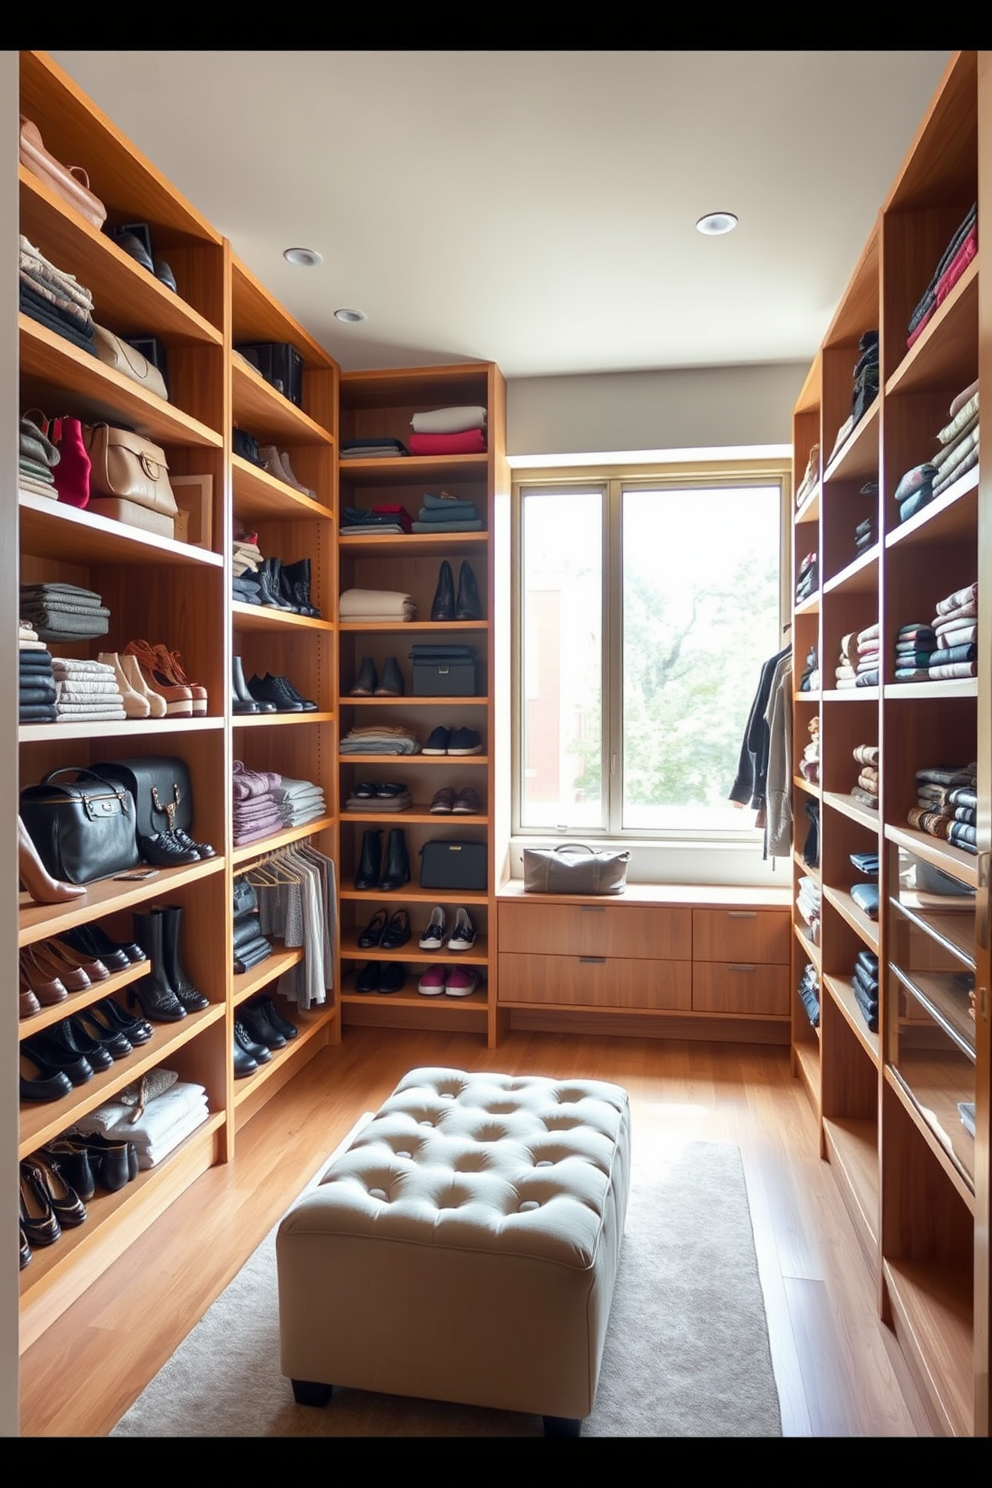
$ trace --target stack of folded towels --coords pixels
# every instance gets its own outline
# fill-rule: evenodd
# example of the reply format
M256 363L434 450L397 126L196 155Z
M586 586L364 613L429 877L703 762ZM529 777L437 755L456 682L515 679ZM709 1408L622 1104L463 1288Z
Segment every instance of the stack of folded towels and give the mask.
M61 459L60 451L48 438L44 430L27 415L20 418L18 477L20 491L44 496L57 501L59 495L52 472Z
M809 938L814 944L818 944L820 936L821 894L820 887L813 878L803 874L798 880L798 892L796 902L800 914L808 928Z
M343 754L386 754L407 755L420 753L421 747L416 735L404 726L372 725L364 727L354 727L340 740L339 749Z
M19 630L19 723L47 723L56 721L57 713L55 705L56 689L52 666L52 657L46 646L31 626L21 620Z
M451 496L443 490L439 495L425 494L418 516L412 527L413 532L432 533L482 531L483 525L476 503Z
M147 1101L143 1106L110 1101L77 1120L75 1129L85 1134L101 1134L112 1141L133 1143L137 1151L139 1168L150 1169L167 1156L208 1118L209 1112L205 1087L191 1082L180 1082L177 1074L175 1080L164 1092Z
M57 690L56 703L58 721L66 723L124 721L127 717L114 666L96 661L68 659L56 657L52 661L52 668Z
M92 292L78 283L73 275L63 272L49 261L21 234L19 254L19 290L21 311L50 330L70 341L79 348L95 356Z
M279 784L273 788L272 795L280 808L283 826L290 827L302 826L326 814L325 798L322 788L313 782L295 779L282 775L279 779Z
M34 629L41 640L73 642L100 637L108 633L110 610L102 605L100 594L77 586L61 583L20 585L20 614Z
M486 452L486 408L479 406L460 406L443 408L414 414L410 422L414 432L408 440L410 454L422 456L480 454Z
M403 622L416 618L417 606L411 595L395 591L352 588L342 592L339 599L339 617L341 621L370 622L380 621Z
M282 803L276 799L275 791L281 784L281 776L274 772L251 771L240 761L235 761L233 768L233 841L235 846L241 846L281 831L285 825Z
M879 686L880 630L878 621L858 633L856 645L858 657L856 683L857 687Z
M962 767L934 766L916 771L918 805L909 811L907 819L911 827L947 841L973 855L977 855L977 766L974 762Z
M879 750L877 745L861 744L854 747L853 756L860 769L857 781L851 792L852 797L861 804L878 811L879 803Z
M977 229L977 203L972 206L959 225L943 253L927 287L913 311L908 328L907 349L912 346L936 311L977 253L978 240Z
M870 1031L878 1032L878 997L879 983L877 954L863 950L857 954L852 981L852 988L860 1010Z
M392 503L375 505L371 510L346 505L341 514L340 527L342 534L350 535L387 534L397 535L412 532L413 524L409 511L402 504Z

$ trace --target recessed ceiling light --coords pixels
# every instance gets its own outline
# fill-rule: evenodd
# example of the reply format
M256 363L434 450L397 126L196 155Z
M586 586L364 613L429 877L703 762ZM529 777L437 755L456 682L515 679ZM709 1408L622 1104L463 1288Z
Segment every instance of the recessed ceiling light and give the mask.
M363 321L367 318L366 313L359 309L343 307L338 309L334 312L335 318L344 323L357 323Z
M696 224L697 231L705 235L721 235L733 231L739 223L736 215L726 212L715 212L701 217Z
M323 262L322 255L315 250L303 247L294 247L284 250L283 256L288 262L297 266L310 267L318 266Z

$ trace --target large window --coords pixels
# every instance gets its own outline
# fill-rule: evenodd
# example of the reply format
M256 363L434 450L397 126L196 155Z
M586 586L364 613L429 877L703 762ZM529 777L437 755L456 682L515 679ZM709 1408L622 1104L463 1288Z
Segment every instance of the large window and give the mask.
M691 475L666 469L652 476L599 475L596 479L521 477L515 485L519 540L516 828L521 833L576 832L652 836L738 833L754 821L728 803L748 714L763 662L782 646L781 554L784 471L711 471Z

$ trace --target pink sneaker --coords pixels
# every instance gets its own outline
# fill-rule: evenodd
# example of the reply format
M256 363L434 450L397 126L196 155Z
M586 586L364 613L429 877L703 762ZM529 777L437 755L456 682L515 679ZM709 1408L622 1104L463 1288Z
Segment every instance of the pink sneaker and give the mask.
M418 992L426 996L437 996L443 994L446 989L446 968L440 964L433 964L424 971L418 982Z
M454 967L449 970L443 990L447 996L464 998L470 996L478 989L480 983L479 972L474 967Z

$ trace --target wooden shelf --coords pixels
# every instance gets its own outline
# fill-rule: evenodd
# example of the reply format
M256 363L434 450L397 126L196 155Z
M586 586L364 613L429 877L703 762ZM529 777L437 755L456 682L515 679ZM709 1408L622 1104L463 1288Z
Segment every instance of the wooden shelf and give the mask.
M392 621L350 621L340 620L337 627L340 634L380 633L409 635L424 634L442 636L453 644L457 644L457 637L462 634L487 632L490 624L485 620L475 621L437 622L412 620L404 622Z
M931 546L973 540L977 532L979 470L974 466L943 493L905 522L888 532L885 539L886 550L919 545Z
M70 740L95 740L113 738L141 740L151 738L164 738L172 735L195 734L223 729L225 720L221 717L153 719L140 720L133 719L103 723L82 722L78 723L20 724L18 732L19 743L58 743Z
M828 886L823 889L824 902L831 904L834 908L876 955L879 948L879 931L878 922L872 920L860 909L847 891Z
M248 729L267 728L275 726L316 724L329 725L335 721L335 713L317 710L313 711L260 714L235 714L232 718L232 729Z
M793 927L795 936L802 948L806 960L813 964L819 974L821 970L821 955L820 948L808 936L805 926L796 922Z
M204 548L145 533L139 529L92 512L28 493L20 493L18 500L22 551L32 556L76 563L82 562L128 566L203 567L223 573L223 556Z
M394 487L412 486L427 490L433 485L445 482L486 481L489 468L489 454L469 455L405 456L374 458L342 458L339 467L339 479L341 486L387 486Z
M914 970L905 971L893 962L892 971L909 994L917 1000L971 1061L975 1060L976 1025L968 1010L969 1004L968 991L961 986L953 973Z
M115 911L133 909L150 900L170 896L178 889L194 884L217 873L222 873L225 865L223 857L219 855L212 859L174 869L160 868L154 878L130 885L111 878L88 884L83 896L55 905L38 905L23 893L20 899L18 945L23 946L64 932Z
M328 507L274 477L237 454L232 454L231 463L234 513L240 522L310 520L333 521L333 513Z
M874 594L878 587L878 545L864 553L824 583L823 589L825 594L843 593L848 594Z
M884 700L900 699L925 700L939 701L950 698L978 698L978 679L965 679L937 680L928 682L888 684L884 686Z
M420 889L411 884L402 889L385 892L379 889L357 890L346 883L339 887L339 896L342 901L361 901L378 906L383 903L383 897L387 904L392 901L400 905L415 903L430 905L441 903L484 906L488 903L488 895L483 891L432 890ZM435 961L447 959L439 952L428 958ZM360 952L367 959L385 959ZM400 956L392 956L387 959L405 959Z
M878 428L880 401L876 398L824 470L823 479L824 484L835 481L872 478L876 475L878 467Z
M299 1017L297 1036L282 1049L274 1051L272 1059L262 1064L250 1075L236 1080L234 1090L234 1107L240 1124L256 1111L250 1107L260 1108L260 1096L264 1090L266 1101L326 1044L330 1024L337 1015L337 1010L329 1007L310 1011L306 1014L294 1013L292 1021Z
M827 975L822 978L822 984L826 987L857 1040L877 1070L880 1063L880 1042L878 1032L873 1032L869 1029L851 984L837 976Z
M255 996L271 983L304 959L304 952L302 948L287 948L277 943L272 955L256 966L243 973L234 973L232 1001L235 1007Z
M387 1006L392 1009L403 1008L407 1009L444 1008L447 1013L453 1011L458 1015L464 1015L486 1009L488 1005L487 991L484 987L467 997L456 998L445 995L429 996L416 992L414 979L408 978L407 987L414 987L413 992L406 990L393 994L370 993L360 994L353 991L345 991L342 995L342 1004L346 1006L359 1006L374 1007Z
M796 1041L793 1046L799 1077L806 1088L815 1110L819 1111L821 1080L819 1039L807 1041Z
M489 540L489 532L464 532L439 535L417 533L372 535L366 534L350 536L346 527L340 530L340 552L357 558L380 557L397 558L418 557L443 557L466 548L485 547Z
M22 378L26 381L25 398L37 397L39 385L44 391L40 400L50 402L53 390L72 395L73 412L87 422L127 422L140 434L164 446L176 445L220 449L224 441L219 433L155 395L19 311Z
M926 326L885 385L886 396L915 392L935 387L942 389L960 372L961 366L973 362L977 355L979 253L976 254L944 301L935 311Z
M92 982L90 987L78 992L70 993L67 999L57 1004L42 1007L40 1011L28 1017L19 1018L19 1041L51 1027L66 1018L77 1014L94 1003L113 996L130 984L148 975L150 962L146 962L134 963L102 980Z
M339 763L343 765L354 765L362 769L366 765L388 765L402 773L409 768L417 768L439 764L451 766L451 761L455 762L453 767L459 771L466 767L484 767L490 764L490 758L484 754L460 756L445 755L348 753L339 755Z
M947 842L917 829L886 824L884 831L885 837L916 857L925 860L961 881L965 885L975 889L979 887L979 858Z
M823 1117L824 1141L834 1174L867 1258L874 1264L878 1245L879 1174L878 1133L875 1121Z
M958 1101L974 1098L973 1065L962 1053L955 1062L938 1050L920 1048L908 1051L900 1047L899 1066L886 1065L885 1078L971 1214L975 1213L975 1139L964 1129L958 1108Z
M934 1261L883 1258L882 1270L897 1336L915 1366L916 1378L923 1383L929 1403L945 1430L950 1435L971 1435L974 1429L974 1385L972 1355L973 1312L970 1274L947 1264Z
M323 816L301 826L286 829L254 842L237 847L232 851L232 863L238 865L249 862L268 853L329 829L334 825L334 818L330 816Z
M368 707L394 709L406 706L441 707L449 711L475 705L486 707L489 701L487 695L454 695L436 696L413 694L405 694L398 696L368 696L345 694L338 699L338 708Z
M812 523L818 521L820 510L821 487L818 481L815 488L809 492L803 502L796 510L794 516L794 524L798 526L805 523Z
M822 797L823 803L877 834L880 826L880 818L878 810L866 806L851 795L834 792L824 792Z
M259 444L306 445L335 444L333 435L269 384L255 369L235 355L232 359L232 398L235 424L254 435Z
M233 600L231 606L232 625L235 632L260 632L309 631L320 635L333 634L337 628L332 622L262 605L256 606Z
M465 814L445 813L430 813L428 802L414 803L406 810L389 812L351 809L342 804L341 825L354 822L370 825L384 823L391 825L398 824L428 824L434 826L460 824L489 826L491 820L487 812Z
M911 891L903 891L900 898L892 898L890 902L894 908L957 957L964 968L973 972L975 968L974 943L974 905L961 907L958 911L947 908L934 907L933 900L939 896L922 896Z
M382 960L401 961L405 964L429 965L437 963L452 964L487 965L490 957L490 944L488 936L478 935L471 951L451 951L444 947L433 951L420 950L418 943L417 931L406 944L394 950L384 950L379 947L359 948L357 943L361 930L355 929L341 933L340 953L343 960Z

